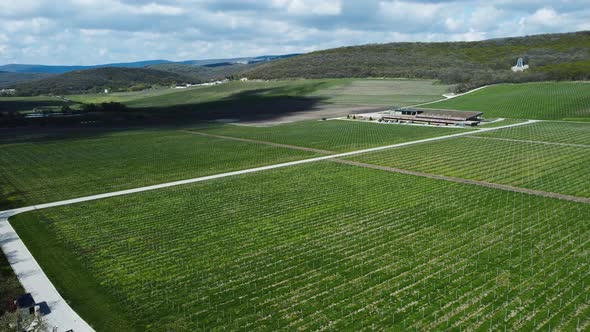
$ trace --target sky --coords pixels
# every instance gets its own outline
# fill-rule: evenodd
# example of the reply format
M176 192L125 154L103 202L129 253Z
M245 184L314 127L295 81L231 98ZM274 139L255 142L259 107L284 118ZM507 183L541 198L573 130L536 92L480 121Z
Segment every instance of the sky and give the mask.
M18 63L62 65L85 65L158 59L187 60L298 53L351 45L407 41L469 41L512 36L590 30L590 0L481 0L461 1L425 0L167 0L0 0L0 64Z

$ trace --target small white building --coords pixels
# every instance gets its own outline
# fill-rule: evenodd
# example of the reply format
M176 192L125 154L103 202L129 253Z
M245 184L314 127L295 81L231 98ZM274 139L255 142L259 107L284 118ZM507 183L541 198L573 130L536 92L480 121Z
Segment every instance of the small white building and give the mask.
M529 65L525 65L522 57L517 60L517 64L515 66L511 67L511 70L514 72L521 72L529 68Z
M16 91L15 89L0 89L0 95L13 95L17 92Z

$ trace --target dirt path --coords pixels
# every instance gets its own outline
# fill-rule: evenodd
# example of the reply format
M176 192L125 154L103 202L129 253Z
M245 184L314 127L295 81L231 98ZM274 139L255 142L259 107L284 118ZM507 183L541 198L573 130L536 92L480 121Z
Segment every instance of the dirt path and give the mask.
M401 169L358 162L339 159L331 159L332 162L367 168L397 173L417 176L434 179L447 181L464 184L475 185L496 189L533 195L570 201L574 202L590 204L590 198L580 197L556 193L510 186L506 185L475 180L447 176Z
M276 143L251 139L241 138L226 136L209 134L201 132L192 131L184 130L183 132L206 137L217 138L229 140L267 145L275 147L292 149L323 154L335 154L336 152L331 151L312 148L298 146L285 144Z
M590 145L580 144L563 143L557 142L548 142L544 141L526 140L517 139L503 138L493 137L477 136L468 136L466 137L476 139L495 140L500 141L517 142L528 143L548 145L563 146L571 147L575 147L590 148Z

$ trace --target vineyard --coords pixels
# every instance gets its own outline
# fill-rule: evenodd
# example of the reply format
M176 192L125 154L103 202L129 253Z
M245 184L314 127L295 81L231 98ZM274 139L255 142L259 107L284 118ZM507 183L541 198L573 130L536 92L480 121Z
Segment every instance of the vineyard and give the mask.
M588 145L590 148L590 123L575 123L553 122L540 122L531 125L509 128L489 133L478 134L478 136L512 139L528 141L555 143L560 143L576 145Z
M10 262L28 292L24 278L45 273L49 279L37 287L54 286L67 304L97 331L527 331L590 331L590 121L590 83L547 83L493 86L427 107L483 111L487 122L479 128L442 127L381 123L356 120L303 121L272 125L275 115L301 112L287 107L305 100L360 111L350 104L363 103L367 109L393 102L404 104L435 99L447 87L424 80L317 79L311 80L233 82L216 86L132 93L72 96L75 102L97 102L115 98L129 107L125 114L169 114L181 121L123 127L121 123L92 128L25 128L17 136L12 128L0 134L0 211L14 207L37 206L0 213L0 222L7 226L7 217L19 236L3 231L1 243L20 243L22 249L4 250L9 260L24 252L41 266L29 271ZM239 117L245 113L263 114L262 104L279 111L266 122L247 121ZM184 119L185 115L202 112L218 116L217 121ZM25 108L49 100L18 100ZM73 198L83 199L40 206L36 205ZM517 124L521 125L489 131L484 129ZM530 121L525 119L577 120L573 121ZM305 103L305 113L319 111ZM3 275L8 262L0 260Z
M429 108L481 111L487 117L499 117L525 119L566 120L588 121L590 117L590 83L555 82L550 83L509 84L495 85L457 98L423 106Z
M309 152L197 136L186 132L171 130L141 130L116 133L98 133L94 135L81 133L77 135L38 137L29 138L25 141L11 141L6 138L6 144L0 145L0 186L8 196L14 196L15 201L11 204L21 206L48 202L184 179L312 157L317 154Z
M358 121L309 121L266 127L260 127L228 125L215 128L194 130L201 132L232 137L244 138L276 143L293 145L339 152L353 151L377 146L388 145L458 133L462 129L452 128L444 128L377 124Z
M381 329L406 330L587 330L590 323L590 276L589 271L590 205L324 162L307 165L39 211L15 216L11 222L60 291L76 305L76 310L99 330L292 330L368 330ZM103 302L92 301L92 294L101 294Z
M572 136L571 142L588 142L590 124L546 123L538 123L530 125L505 129L464 137L423 144L356 156L351 158L355 161L416 171L477 180L582 197L590 197L590 174L587 169L590 162L590 145L564 143Z

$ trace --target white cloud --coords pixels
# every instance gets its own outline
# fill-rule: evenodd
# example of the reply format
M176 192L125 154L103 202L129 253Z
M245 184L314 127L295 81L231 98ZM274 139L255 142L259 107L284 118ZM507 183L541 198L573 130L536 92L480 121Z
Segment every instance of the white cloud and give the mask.
M138 14L147 15L168 15L172 16L184 14L185 12L183 8L165 5L154 3L149 4L138 7L131 7L131 11Z
M447 27L449 31L457 31L461 29L463 25L463 21L458 19L455 19L450 17L445 19L445 24Z
M380 14L385 17L394 18L402 18L412 20L412 19L419 20L430 19L436 16L438 11L442 8L443 4L431 3L425 3L395 0L393 1L380 1L379 5L380 9ZM393 20L391 23L396 24Z
M280 8L286 10L288 14L301 15L324 15L328 16L341 14L342 8L341 0L323 0L319 1L311 0L272 0L272 5L276 8Z
M0 0L0 63L19 62L57 64L87 64L143 60L151 58L178 60L259 55L266 53L294 53L350 45L402 41L439 41L476 40L525 34L560 32L590 29L590 11L585 0L449 0L181 0L40 0Z
M541 8L531 15L522 19L521 24L529 25L544 26L553 26L558 25L562 23L562 19L563 17L552 8L548 7L549 8Z

